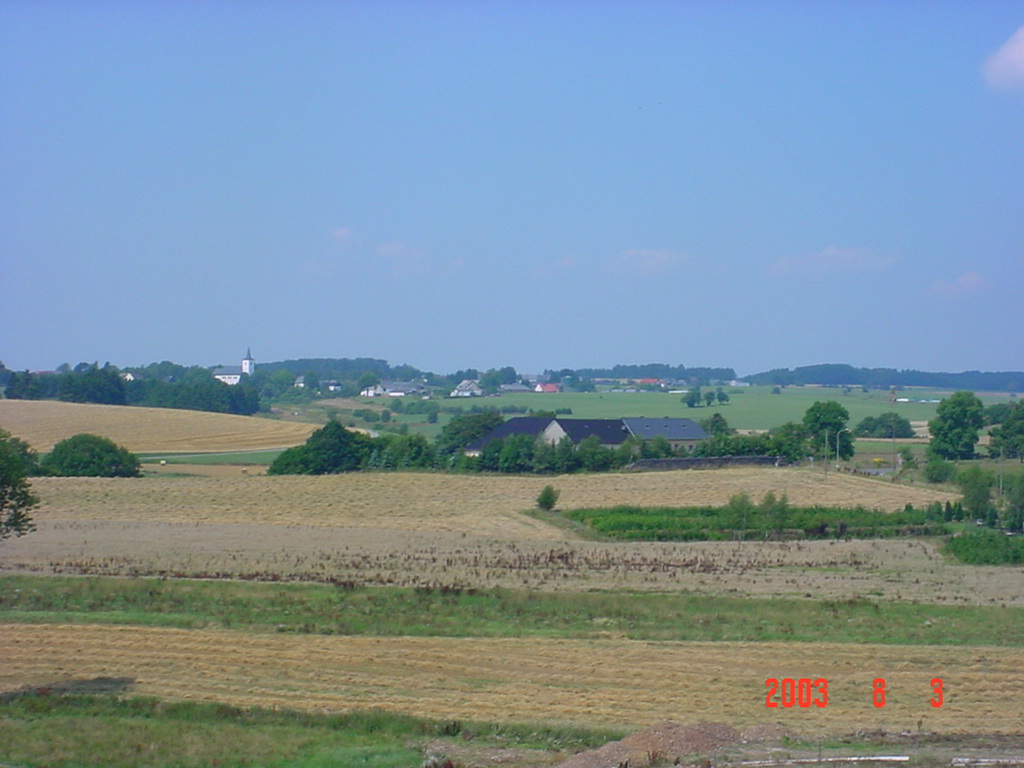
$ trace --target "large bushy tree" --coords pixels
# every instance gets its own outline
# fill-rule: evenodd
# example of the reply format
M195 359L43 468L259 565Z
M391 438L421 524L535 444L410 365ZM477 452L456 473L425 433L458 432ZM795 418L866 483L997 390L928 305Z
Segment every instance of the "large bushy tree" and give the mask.
M104 437L86 433L80 433L57 443L41 465L45 473L61 476L127 477L138 477L141 473L140 463L136 456L125 448Z
M990 433L991 437L990 452L994 455L1004 455L1010 457L1017 457L1024 463L1024 403L1016 403L1009 408L1001 424L991 429Z
M504 421L504 417L495 409L455 417L443 427L436 441L437 450L442 454L452 454L461 450L469 443L478 438L488 434Z
M979 438L979 433L984 423L984 407L981 401L972 391L958 391L941 401L937 408L936 417L929 422L931 434L930 448L933 453L945 459L954 460L973 458L975 446Z
M869 416L861 420L854 429L854 433L860 437L883 438L913 438L915 434L911 423L904 417L894 412L887 412L877 417Z
M358 470L363 466L373 452L373 443L367 435L349 430L336 421L332 421L312 434L305 444L285 450L269 467L268 474L332 474Z
M32 492L27 478L29 474L23 442L10 436L6 431L0 429L0 540L14 536L18 537L35 530L29 512L39 501Z
M849 414L845 407L835 401L817 401L805 412L803 423L815 455L825 459L837 457L849 460L854 454L854 442L847 425Z

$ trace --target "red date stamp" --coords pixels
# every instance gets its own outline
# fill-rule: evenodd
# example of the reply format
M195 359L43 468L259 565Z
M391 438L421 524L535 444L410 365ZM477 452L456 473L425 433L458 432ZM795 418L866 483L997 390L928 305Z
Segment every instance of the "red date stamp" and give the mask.
M767 708L826 708L829 702L829 681L824 678L769 678L764 682L768 690L765 701ZM874 707L879 708L885 707L887 694L886 682L885 678L877 678L872 681L871 700ZM942 678L935 677L930 681L931 693L929 704L934 708L942 707L944 702L944 687Z

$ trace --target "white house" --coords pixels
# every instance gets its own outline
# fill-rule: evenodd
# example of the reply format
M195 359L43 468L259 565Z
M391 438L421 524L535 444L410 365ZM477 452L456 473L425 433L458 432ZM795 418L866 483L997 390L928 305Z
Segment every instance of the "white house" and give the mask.
M484 391L475 380L462 380L450 394L450 397L478 397L484 395Z

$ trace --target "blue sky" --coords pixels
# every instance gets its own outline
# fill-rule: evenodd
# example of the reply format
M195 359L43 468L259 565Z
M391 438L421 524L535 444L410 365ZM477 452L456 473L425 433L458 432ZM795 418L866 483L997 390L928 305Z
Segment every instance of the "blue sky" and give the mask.
M93 360L127 366L167 359L187 364L235 363L249 346L258 362L303 357L377 357L438 372L512 365L522 372L643 362L734 367L740 373L826 362L947 371L1024 369L1024 10L1020 2L149 2L6 2L0 11L0 359L11 369L46 369Z

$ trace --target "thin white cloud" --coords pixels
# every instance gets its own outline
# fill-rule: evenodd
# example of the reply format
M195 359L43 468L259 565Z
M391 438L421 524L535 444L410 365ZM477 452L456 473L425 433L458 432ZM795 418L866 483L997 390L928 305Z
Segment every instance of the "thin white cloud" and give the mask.
M992 88L998 90L1019 90L1024 89L1024 25L1012 35L1006 43L987 59L983 67L983 75L987 84Z
M375 248L374 255L377 260L389 268L392 273L401 276L415 276L422 275L428 272L429 264L426 253L401 241L393 241L379 245Z
M831 245L818 252L797 256L786 256L774 263L770 270L776 274L784 274L796 272L813 272L817 274L833 272L862 272L883 270L893 263L893 258L868 249L860 248L845 248Z
M934 295L948 297L964 296L976 293L988 286L988 280L978 273L973 271L969 271L949 281L940 281L933 284L930 292Z
M677 251L653 249L629 249L618 254L611 260L610 266L614 271L647 276L666 273L689 259L686 254Z

